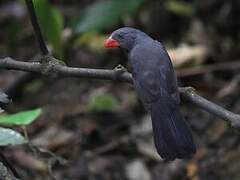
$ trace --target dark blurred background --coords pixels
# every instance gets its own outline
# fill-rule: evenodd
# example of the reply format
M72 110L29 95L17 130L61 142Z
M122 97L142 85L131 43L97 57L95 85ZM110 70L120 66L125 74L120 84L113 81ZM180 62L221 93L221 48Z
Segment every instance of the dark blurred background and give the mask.
M152 134L150 117L145 111L139 101L132 86L128 84L108 81L70 78L58 79L20 72L0 70L0 87L11 97L13 102L5 108L7 112L11 113L38 107L44 108L40 118L28 127L29 136L32 144L55 153L56 156L49 156L50 153L34 153L29 146L7 147L3 151L25 180L52 180L48 167L50 166L57 180L166 180L189 179L193 180L206 179L211 180L228 179L235 180L240 179L240 158L239 133L225 122L182 99L181 110L192 129L198 150L194 157L189 160L178 160L171 162L163 162L157 154L152 141ZM129 26L139 28L158 40L164 43L171 57L177 73L180 86L192 86L203 96L216 103L236 113L240 113L240 99L239 95L240 85L240 1L236 0L88 0L33 0L44 37L51 52L58 58L64 61L68 66L111 69L120 64L129 67L124 53L119 50L107 50L103 48L103 40L114 30L120 27ZM16 0L0 0L0 58L9 56L20 61L34 61L40 53L29 18L24 1ZM58 155L67 160L60 161Z

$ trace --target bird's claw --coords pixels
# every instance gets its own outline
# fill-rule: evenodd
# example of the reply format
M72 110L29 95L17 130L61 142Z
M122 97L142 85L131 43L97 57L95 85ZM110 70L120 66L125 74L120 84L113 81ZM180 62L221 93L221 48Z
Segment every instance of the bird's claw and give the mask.
M127 69L123 66L120 64L118 65L114 68L115 74L115 80L117 80L123 73L127 72Z
M117 65L114 69L116 72L121 74L128 71L127 70L124 66L123 67L120 63L119 65Z

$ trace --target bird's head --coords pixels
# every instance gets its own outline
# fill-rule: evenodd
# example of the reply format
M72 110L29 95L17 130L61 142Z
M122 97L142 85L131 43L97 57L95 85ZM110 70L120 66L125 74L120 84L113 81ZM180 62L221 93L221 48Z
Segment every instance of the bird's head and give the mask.
M137 29L128 27L123 27L125 28L121 28L114 31L110 36L104 43L104 45L106 48L110 48L119 47L125 50L129 51L139 42L145 38L143 37L148 37L145 33Z

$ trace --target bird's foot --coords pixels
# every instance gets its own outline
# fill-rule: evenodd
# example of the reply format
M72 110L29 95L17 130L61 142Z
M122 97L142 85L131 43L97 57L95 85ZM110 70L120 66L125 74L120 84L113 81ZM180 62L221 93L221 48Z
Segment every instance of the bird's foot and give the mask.
M116 80L122 75L127 72L128 72L126 68L120 64L118 65L114 68L115 74L115 78Z
M114 69L118 74L122 74L128 71L127 70L124 66L123 66L121 64L117 65Z

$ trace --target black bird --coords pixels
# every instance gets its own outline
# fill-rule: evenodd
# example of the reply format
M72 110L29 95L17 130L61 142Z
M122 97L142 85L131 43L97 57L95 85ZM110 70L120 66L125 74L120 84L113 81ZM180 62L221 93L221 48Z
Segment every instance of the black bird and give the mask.
M132 72L135 88L145 108L151 115L155 146L161 157L166 160L173 160L177 158L190 158L196 151L196 147L193 141L192 135L190 130L179 110L180 99L177 85L177 81L171 61L169 56L163 45L159 42L153 39L145 33L137 29L125 27L114 31L104 44L106 48L119 47L127 52L132 68Z

